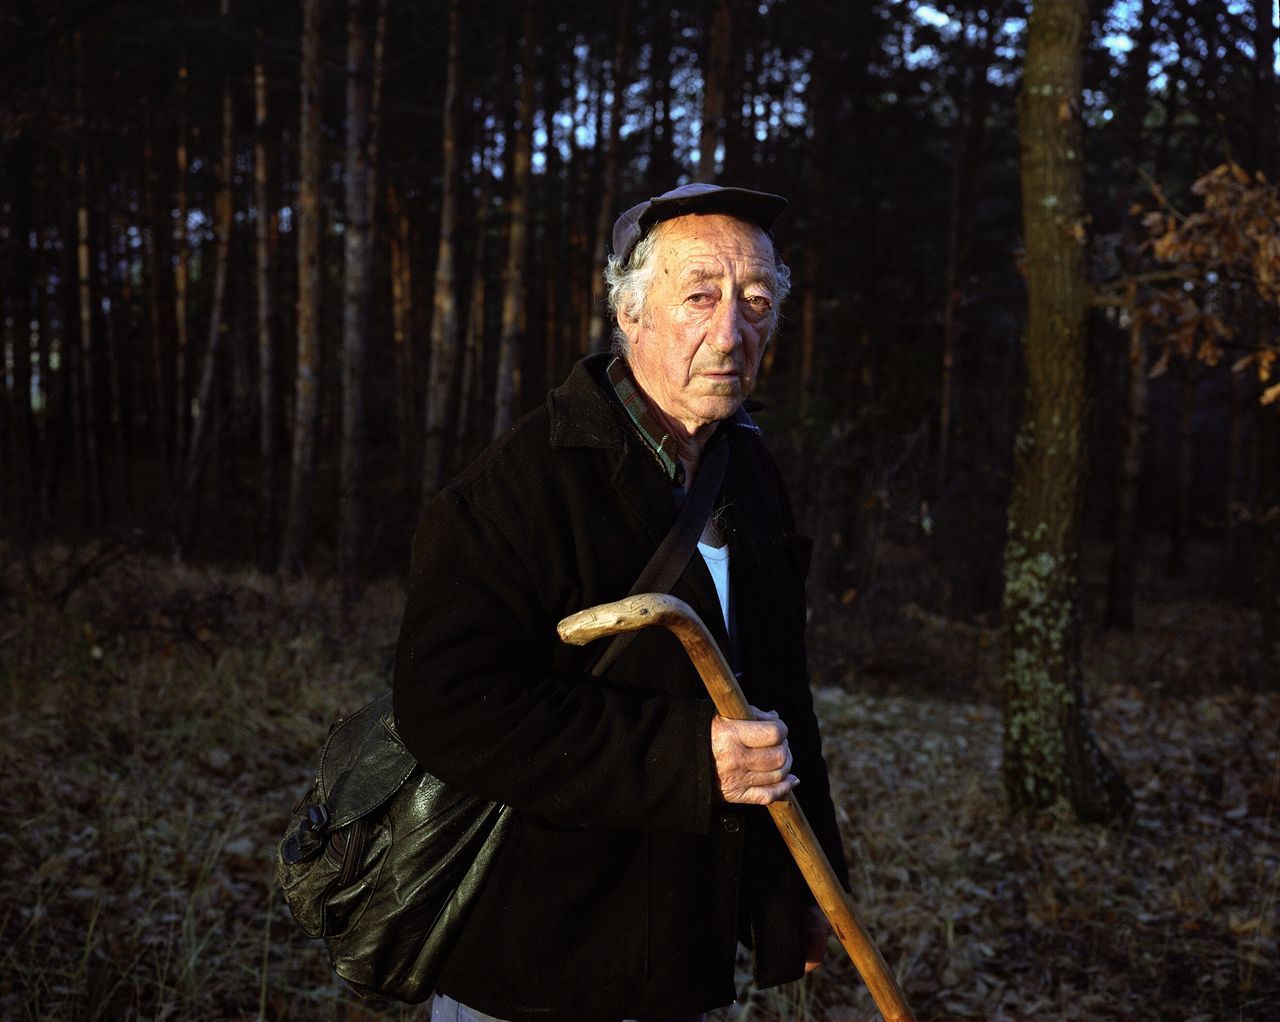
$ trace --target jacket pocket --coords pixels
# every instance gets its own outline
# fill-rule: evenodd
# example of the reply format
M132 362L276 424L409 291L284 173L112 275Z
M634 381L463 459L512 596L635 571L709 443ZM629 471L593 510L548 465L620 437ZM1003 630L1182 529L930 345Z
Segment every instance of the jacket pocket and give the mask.
M509 835L492 879L500 885L509 914L499 932L487 936L511 983L543 985L561 979L637 979L645 976L648 929L648 844L645 832L565 829L523 815Z

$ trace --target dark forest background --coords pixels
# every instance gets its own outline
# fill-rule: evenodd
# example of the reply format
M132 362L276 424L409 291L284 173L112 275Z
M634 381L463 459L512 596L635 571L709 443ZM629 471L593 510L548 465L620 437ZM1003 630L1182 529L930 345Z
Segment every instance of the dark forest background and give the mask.
M210 825L203 859L173 836L173 815L128 817L166 850L139 866L107 819L115 798L147 805L156 761L215 783L252 778L260 802L305 776L326 722L384 684L412 531L421 503L609 337L601 276L612 219L631 204L690 180L780 192L792 202L774 234L796 282L762 375L758 414L815 548L811 581L814 668L837 792L901 804L889 821L867 808L846 836L867 861L864 907L915 1005L955 1017L1001 1017L1096 998L1096 1017L1151 1017L1194 1002L1202 1017L1262 1017L1280 987L1274 964L1280 693L1280 17L1275 0L1067 0L968 2L409 0L53 1L0 8L0 690L31 755L9 759L7 873L35 878L5 888L2 1006L26 1017L147 1017L213 1003L208 1017L319 1017L364 1017L331 989L289 1000L322 974L295 971L303 947L260 875L279 807L266 800L243 833ZM87 923L139 869L154 900L186 899L167 943ZM852 974L829 970L810 994L756 1008L815 1016L858 1001ZM965 821L937 847L883 842L935 816L946 797ZM228 931L228 963L253 977L243 991L196 977L212 960L200 933ZM911 892L940 883L929 896L968 906L926 941ZM1069 821L1104 822L1123 836L1106 855L1094 831ZM113 721L96 728L76 721L82 699ZM135 945L154 980L125 980ZM77 878L105 855L114 865L87 887ZM1214 984L1188 978L1192 963L1213 960ZM988 845L983 820L1015 810ZM41 913L69 896L61 931ZM1121 902L1076 904L1104 887Z
M15 538L125 534L187 556L343 571L356 577L401 571L418 503L604 338L598 278L608 228L619 210L686 179L713 180L778 191L793 201L777 235L798 282L765 378L763 416L814 516L851 519L810 523L820 540L912 524L942 565L939 610L966 616L998 607L1004 522L1022 391L1024 302L1016 108L1026 33L1026 4L795 3L459 5L453 67L447 3L320 4L312 37L304 37L303 4L163 4L138 1L10 11L3 26L4 516ZM1088 273L1101 286L1142 266L1135 205L1193 210L1192 182L1227 160L1274 177L1278 148L1273 14L1267 2L1130 2L1089 4L1082 103ZM1217 583L1231 597L1250 598L1259 473L1257 376L1234 363L1255 341L1239 328L1216 365L1164 358L1139 411L1150 417L1141 469L1139 531L1168 544L1171 570L1184 570L1191 536L1228 543ZM1113 537L1127 407L1127 316L1115 307L1092 316L1088 534ZM824 557L829 585L866 585L860 558ZM1145 330L1148 369L1178 328L1158 322ZM299 263L305 210L315 219ZM308 87L302 49L316 48Z

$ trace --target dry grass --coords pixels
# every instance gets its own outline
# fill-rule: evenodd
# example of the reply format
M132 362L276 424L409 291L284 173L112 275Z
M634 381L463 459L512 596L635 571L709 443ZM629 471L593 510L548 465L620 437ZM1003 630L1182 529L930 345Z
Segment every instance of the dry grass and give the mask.
M307 782L319 740L333 717L360 704L386 684L401 596L395 584L379 584L348 614L330 589L305 583L286 587L249 573L205 572L135 555L75 592L63 611L41 598L58 587L58 555L41 555L38 587L13 568L0 579L0 718L7 739L0 752L0 1017L18 1019L344 1019L421 1017L421 1009L373 1009L330 978L321 946L302 938L270 887L271 856L288 807ZM1276 901L1280 855L1280 699L1235 688L1177 685L1183 674L1233 671L1210 662L1247 646L1248 617L1208 605L1170 604L1145 609L1144 630L1135 641L1093 639L1088 654L1098 730L1139 794L1135 825L1122 834L1048 818L1027 824L1006 822L999 782L999 719L982 695L948 701L853 693L864 665L855 657L832 657L820 678L819 701L860 911L922 1018L1263 1019L1280 1012ZM817 978L781 991L751 991L718 1018L872 1018L871 1004L847 964L835 955ZM908 611L880 643L924 643L943 659L950 648L978 673L990 636Z

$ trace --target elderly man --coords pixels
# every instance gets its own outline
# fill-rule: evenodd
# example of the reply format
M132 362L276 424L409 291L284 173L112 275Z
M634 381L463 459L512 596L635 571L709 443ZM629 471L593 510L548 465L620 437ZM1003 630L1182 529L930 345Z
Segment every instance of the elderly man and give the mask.
M394 705L402 738L428 770L461 789L510 805L518 814L440 976L433 1018L597 1020L685 1018L733 1001L737 941L752 948L758 985L794 980L819 963L828 931L763 806L795 789L832 863L844 865L807 679L803 638L808 541L796 534L783 484L744 406L790 282L768 231L787 202L778 196L710 185L685 185L631 208L616 222L607 278L617 325L614 354L587 357L539 410L523 418L431 503L417 532L406 610L397 653ZM724 482L698 549L671 591L696 608L734 664L761 719L744 723L718 718L680 644L663 629L645 630L598 678L588 674L601 650L559 644L554 626L564 615L624 596L673 523L708 451L728 445Z

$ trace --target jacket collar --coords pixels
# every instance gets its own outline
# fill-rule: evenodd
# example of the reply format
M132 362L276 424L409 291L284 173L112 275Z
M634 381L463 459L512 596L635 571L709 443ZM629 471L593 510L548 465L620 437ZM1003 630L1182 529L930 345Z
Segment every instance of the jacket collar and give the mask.
M608 395L611 388L606 376L607 365L612 356L607 352L590 355L578 362L566 380L549 394L548 401L551 446L558 449L569 448L617 449L625 446L625 435L620 406Z

